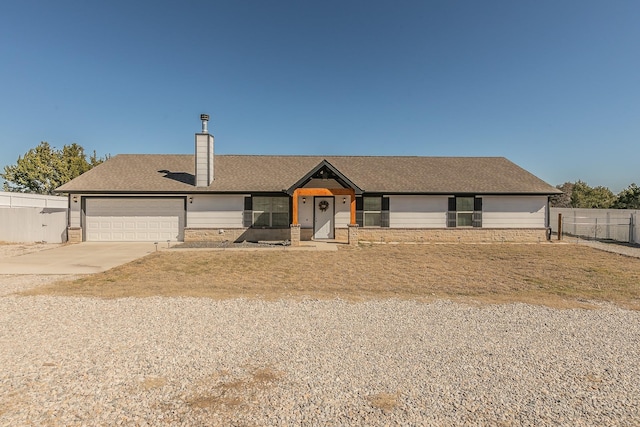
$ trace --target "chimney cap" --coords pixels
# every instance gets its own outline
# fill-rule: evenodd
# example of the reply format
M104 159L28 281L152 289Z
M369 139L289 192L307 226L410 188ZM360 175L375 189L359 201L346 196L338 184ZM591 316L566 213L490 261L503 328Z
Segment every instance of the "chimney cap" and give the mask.
M202 114L201 113L200 118L202 122L202 132L203 134L207 134L208 132L207 126L209 119L209 115L207 114Z

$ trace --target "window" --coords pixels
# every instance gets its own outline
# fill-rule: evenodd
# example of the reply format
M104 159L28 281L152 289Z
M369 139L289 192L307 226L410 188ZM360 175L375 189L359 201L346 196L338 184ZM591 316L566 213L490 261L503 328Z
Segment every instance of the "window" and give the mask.
M375 226L380 227L382 201L380 197L363 197L363 225L366 227Z
M458 227L472 227L474 201L474 197L456 197L456 218Z
M482 227L482 199L477 197L461 196L458 196L449 198L449 206L447 218L447 227Z
M366 196L356 198L356 220L359 225L365 227L389 227L389 198L380 196Z
M250 225L254 227L275 228L285 228L289 226L289 197L251 197L251 202L252 220Z

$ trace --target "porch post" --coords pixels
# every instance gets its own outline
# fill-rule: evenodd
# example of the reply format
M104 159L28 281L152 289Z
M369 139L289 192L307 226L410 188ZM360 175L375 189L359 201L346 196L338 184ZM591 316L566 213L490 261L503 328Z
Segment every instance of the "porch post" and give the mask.
M348 227L348 242L349 246L357 246L359 241L358 234L358 224L349 224Z
M291 224L294 225L298 225L298 189L295 189L293 193L292 210L292 214L293 216Z
M351 200L350 207L350 222L348 225L348 244L351 246L357 246L359 238L358 237L358 225L356 222L356 199L355 190L350 189L350 196Z
M291 246L295 247L300 246L300 232L301 226L298 224L292 224L290 227L290 231L291 235L290 238L290 242Z
M350 224L356 224L356 200L355 191L351 188L350 195L351 202L350 205Z

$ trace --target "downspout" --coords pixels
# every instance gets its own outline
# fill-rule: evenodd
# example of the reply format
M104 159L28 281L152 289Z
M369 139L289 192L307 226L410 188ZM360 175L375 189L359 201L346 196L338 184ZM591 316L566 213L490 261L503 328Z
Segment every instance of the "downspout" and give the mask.
M546 210L545 221L545 226L547 229L550 225L550 197L552 196L547 196Z
M550 241L551 240L552 232L550 224L550 200L551 196L547 195L547 201L545 210L546 210L545 218L545 222L546 236L548 241Z

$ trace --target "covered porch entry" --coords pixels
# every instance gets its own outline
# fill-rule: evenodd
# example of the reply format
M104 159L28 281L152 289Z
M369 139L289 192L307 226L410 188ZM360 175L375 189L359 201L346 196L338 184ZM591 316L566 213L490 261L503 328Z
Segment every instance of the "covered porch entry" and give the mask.
M362 190L344 176L325 160L322 162L287 190L292 199L291 245L299 245L300 240L337 240L346 241L352 244L357 244L356 203L356 194L362 194Z

